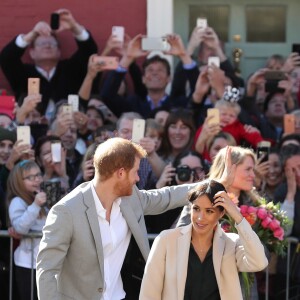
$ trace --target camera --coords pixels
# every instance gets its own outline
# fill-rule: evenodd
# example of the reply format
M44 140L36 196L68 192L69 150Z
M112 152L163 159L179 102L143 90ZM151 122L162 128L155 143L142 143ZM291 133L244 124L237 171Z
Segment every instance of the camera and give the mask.
M180 166L176 168L176 172L178 179L179 180L183 182L186 182L190 180L191 178L191 174L192 176L193 171L189 166L183 165L185 166Z

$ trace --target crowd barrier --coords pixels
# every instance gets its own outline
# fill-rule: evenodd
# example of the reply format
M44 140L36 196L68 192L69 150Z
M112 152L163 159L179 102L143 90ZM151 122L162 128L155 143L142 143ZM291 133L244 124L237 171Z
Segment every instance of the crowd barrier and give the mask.
M10 252L9 275L9 300L13 300L13 242L13 238L9 234L7 230L0 230L0 238L10 238ZM290 286L290 272L291 250L291 244L298 244L299 240L294 237L287 237L288 243L287 254L286 259L287 257L287 266L286 283L285 300L289 300ZM22 236L26 237L31 238L32 244L33 249L33 239L42 237L42 232L32 232L32 231L27 234ZM266 272L266 287L265 300L269 300L269 273L267 267ZM33 250L32 252L32 258L31 281L31 300L33 300L33 283L35 279L34 277L33 258ZM148 234L149 241L153 241L158 234ZM299 295L300 298L300 292ZM294 298L297 299L299 298Z

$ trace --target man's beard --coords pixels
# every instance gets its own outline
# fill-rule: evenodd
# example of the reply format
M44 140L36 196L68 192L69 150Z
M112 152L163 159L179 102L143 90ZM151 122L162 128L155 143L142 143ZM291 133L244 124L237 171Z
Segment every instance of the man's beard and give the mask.
M124 181L120 182L115 184L114 188L115 194L119 197L129 196L132 195L132 191L133 187L127 177Z

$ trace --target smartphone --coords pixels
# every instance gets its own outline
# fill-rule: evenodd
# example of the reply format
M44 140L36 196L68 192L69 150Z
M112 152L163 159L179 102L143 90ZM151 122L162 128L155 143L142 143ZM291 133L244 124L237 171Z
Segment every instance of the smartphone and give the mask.
M279 85L279 81L287 79L286 78L285 73L281 71L267 71L264 76L266 80L265 85L265 90L268 94L269 93L275 92L282 93L285 91L283 88L279 88L278 85Z
M197 25L198 29L202 31L206 29L207 25L207 19L205 18L197 18L196 27Z
M212 66L213 65L219 68L220 68L220 58L217 56L211 56L209 57L208 58L208 66Z
M144 137L145 131L145 120L143 119L134 119L133 122L132 139L133 142L138 143L139 143L140 139L142 139Z
M103 70L116 70L118 67L119 63L119 59L118 57L108 56L96 56L94 57L93 58L93 62L94 62L98 64L103 65Z
M295 52L299 54L300 56L300 44L292 44L292 52Z
M73 109L72 105L68 104L64 104L62 107L62 112L68 114L72 114L73 110Z
M15 102L15 98L14 96L2 95L0 97L0 113L8 115L11 119L14 119L15 115L14 116Z
M271 71L266 71L264 75L265 79L268 80L276 80L280 81L281 80L285 80L286 78L285 73L282 71L277 71L269 70Z
M284 117L284 133L286 134L290 134L295 133L295 115L291 114L285 114Z
M78 111L79 109L79 96L77 95L68 95L68 104L72 106L72 109L73 113L74 111Z
M257 159L259 159L263 156L264 157L261 162L265 162L269 160L269 156L271 144L269 141L263 141L259 143L258 142L257 151L256 149Z
M220 122L220 113L218 109L216 108L211 108L207 109L207 117L213 116L212 117L208 122L208 124L219 124Z
M113 26L112 29L112 35L114 35L118 41L122 42L123 44L124 40L124 36L125 30L123 26Z
M162 51L168 51L170 48L170 44L168 43L166 38L162 37L157 38L155 37L143 37L141 43L142 50L147 51L155 51L153 50Z
M61 162L61 142L59 141L52 141L51 144L51 150L52 158L52 162L56 163Z
M50 19L50 26L52 30L56 30L59 29L59 24L60 26L59 21L60 17L58 13L52 13Z
M40 88L40 78L28 78L28 95L39 94Z
M19 144L24 144L28 145L32 144L30 142L30 135L31 137L30 130L30 126L18 126L17 129L17 141L22 140L22 143Z
M61 185L60 181L46 181L41 184L41 188L46 194L46 205L49 209L50 208L60 200L61 196Z

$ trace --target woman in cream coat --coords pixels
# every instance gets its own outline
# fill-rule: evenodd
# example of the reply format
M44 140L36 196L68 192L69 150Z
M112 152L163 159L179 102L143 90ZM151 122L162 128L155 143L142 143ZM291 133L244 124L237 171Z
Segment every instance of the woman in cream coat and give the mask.
M238 272L255 272L264 269L268 264L263 245L247 221L243 218L238 209L228 196L223 185L213 180L207 180L200 183L189 195L189 200L192 204L191 219L192 223L184 227L163 231L154 241L145 269L140 295L140 300L161 299L167 300L208 299L236 300L243 299ZM235 220L238 234L224 232L218 223L219 219L224 215L225 211Z

